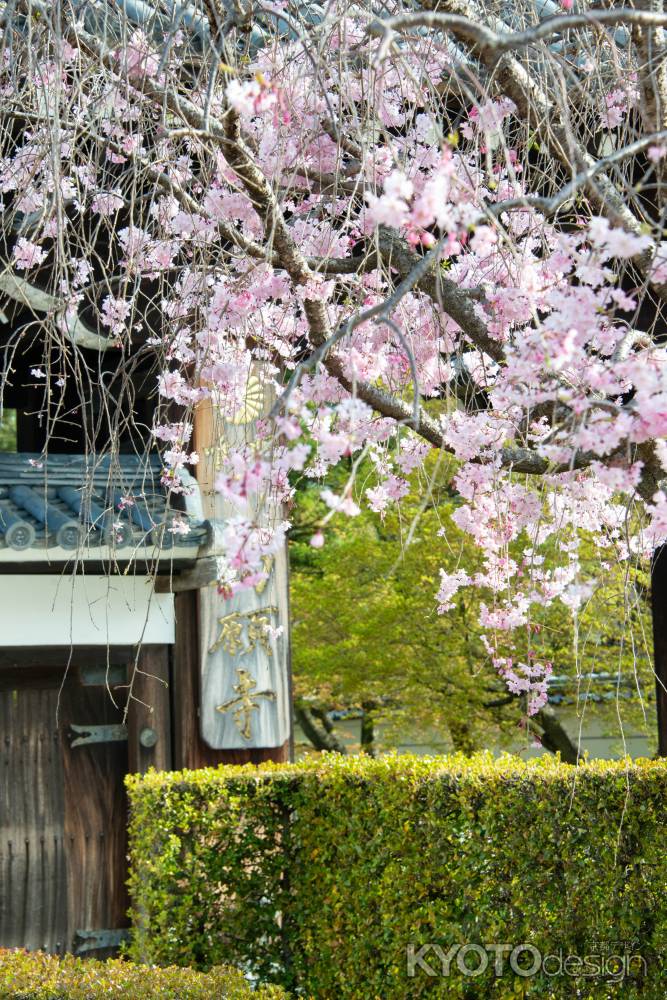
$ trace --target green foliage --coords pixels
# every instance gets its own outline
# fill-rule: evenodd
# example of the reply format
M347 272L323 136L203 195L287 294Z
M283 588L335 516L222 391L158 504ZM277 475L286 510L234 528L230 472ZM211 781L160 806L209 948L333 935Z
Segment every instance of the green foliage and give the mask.
M317 1000L402 1000L419 998L515 1000L520 997L544 1000L664 1000L667 971L663 955L667 928L667 858L663 844L667 815L667 765L663 762L599 761L573 769L550 756L530 763L510 756L419 758L407 755L381 758L323 756L292 766L234 767L128 777L131 812L131 887L134 909L132 954L152 963L197 965L205 968L224 959ZM447 951L454 943L531 945L543 953L584 958L607 953L638 956L623 981L539 973L527 978L514 973L505 959L502 975L495 976L495 956L480 976L465 976L453 961L449 977L427 975L419 966L407 977L407 948L431 943ZM424 959L439 974L441 963L433 952Z
M497 676L491 670L475 628L475 595L460 594L454 614L438 616L435 599L443 546L435 534L452 507L451 501L421 514L415 533L408 544L412 509L405 506L387 515L384 522L368 511L353 520L341 519L328 531L326 547L316 552L305 543L291 544L291 596L293 619L292 648L296 696L334 707L349 707L372 701L380 706L376 714L397 733L418 721L424 730L447 731L452 723L464 719L482 741L504 716L485 712L484 703L498 696ZM478 554L466 551L468 569Z
M4 409L1 416L0 423L0 452L16 452L16 447L17 421L16 416L16 411Z
M510 700L480 638L479 603L490 598L475 588L463 588L454 599L454 607L443 615L436 613L439 571L483 572L483 554L451 519L459 501L450 489L451 465L440 456L431 460L425 474L411 476L412 493L387 511L384 519L366 509L356 518L336 517L327 524L325 547L315 550L307 542L327 509L319 497L321 484L302 485L297 492L291 546L292 657L296 697L330 708L348 708L370 702L379 706L373 715L384 723L381 737L390 748L408 733L449 738L455 749L516 745L522 703ZM525 662L530 649L540 662L552 661L554 674L573 678L564 690L574 712L595 715L617 737L632 728L654 736L654 709L648 702L655 688L649 646L651 629L646 580L632 566L603 564L593 538L583 546L583 582L591 584L591 596L584 602L575 622L569 609L559 602L544 608L535 607L530 627L515 634L505 653ZM327 484L340 493L348 473L343 464L329 475ZM587 680L592 673L612 675L606 685ZM546 568L555 563L556 553L545 546ZM508 552L519 561L525 538ZM362 467L357 477L363 485L366 473Z
M119 960L98 961L91 959L78 959L68 955L61 959L39 952L0 950L0 996L20 1000L96 1000L107 997L122 998L129 1000L241 1000L278 1000L286 995L277 987L263 987L255 993L240 972L227 968L213 968L207 973L181 968L152 968Z

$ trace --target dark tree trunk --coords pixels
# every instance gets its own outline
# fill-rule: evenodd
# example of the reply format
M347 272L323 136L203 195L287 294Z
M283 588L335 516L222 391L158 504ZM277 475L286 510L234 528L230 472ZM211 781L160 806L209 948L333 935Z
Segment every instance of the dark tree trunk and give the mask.
M375 738L373 714L373 709L376 707L374 702L364 702L362 705L361 730L360 737L360 748L362 752L370 756L375 756Z
M654 553L651 569L651 600L653 629L654 663L656 682L656 695L658 742L658 756L667 757L667 546L663 546Z
M295 710L296 718L304 734L316 749L322 751L331 751L346 754L346 749L335 734L333 725L327 713L322 710L303 705L296 705Z
M474 753L477 748L472 737L469 725L463 721L456 721L452 720L448 722L448 726L454 750L468 755Z
M539 734L541 742L544 748L553 753L560 753L562 760L567 763L576 764L581 760L582 756L561 723L556 712L547 704L534 717L533 722L541 730ZM516 695L507 695L486 704L487 708L501 707L516 701Z
M553 709L547 705L538 711L534 718L542 730L541 741L544 747L551 752L555 753L560 752L561 758L565 763L576 764L581 760L581 756L573 742L562 725Z

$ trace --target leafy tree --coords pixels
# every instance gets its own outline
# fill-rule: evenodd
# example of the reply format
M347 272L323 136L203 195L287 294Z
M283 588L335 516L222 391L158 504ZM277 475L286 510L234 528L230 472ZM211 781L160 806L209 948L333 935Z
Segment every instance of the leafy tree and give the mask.
M13 410L4 410L0 422L0 452L10 452L16 450L16 412Z
M302 486L298 491L291 545L293 628L293 665L298 715L305 732L319 748L341 749L326 712L354 707L376 722L382 721L385 744L416 732L428 739L435 733L446 734L455 748L463 750L517 742L517 697L507 694L493 668L478 625L479 592L459 591L450 610L438 616L433 596L442 562L442 532L448 540L447 572L463 567L470 574L483 563L477 550L450 518L461 502L447 486L449 470L442 470L425 507L418 481L398 509L389 510L382 521L368 512L326 527L325 544L319 549L319 523L328 513L317 486ZM649 624L644 578L632 571L632 587L625 578L627 567L600 567L593 544L588 543L583 605L574 618L571 609L557 602L535 616L523 634L524 652L553 662L555 675L568 678L556 689L589 720L592 714L617 730L640 724L653 686L646 635ZM577 760L577 741L570 739L549 705L537 713L522 734L527 746L537 737L548 749L560 751L565 759ZM334 488L347 478L344 467L331 480ZM634 606L627 606L629 593L634 594ZM614 725L618 711L621 727Z

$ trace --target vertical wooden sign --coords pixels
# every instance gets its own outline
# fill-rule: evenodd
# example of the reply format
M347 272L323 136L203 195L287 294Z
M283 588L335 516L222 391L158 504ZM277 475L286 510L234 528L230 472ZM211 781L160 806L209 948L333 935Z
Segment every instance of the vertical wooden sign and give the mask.
M219 593L214 583L199 591L200 693L200 732L203 740L211 749L226 750L282 748L290 738L291 716L289 673L289 616L287 552L285 546L264 562L269 578L255 587L226 598ZM221 552L219 537L226 520L239 512L214 490L214 479L226 448L252 441L256 414L251 408L235 424L220 419L209 399L195 413L195 445L200 456L197 472L206 517L213 526L211 546L207 556L215 556ZM267 523L277 512L266 510ZM266 410L262 402L260 416Z

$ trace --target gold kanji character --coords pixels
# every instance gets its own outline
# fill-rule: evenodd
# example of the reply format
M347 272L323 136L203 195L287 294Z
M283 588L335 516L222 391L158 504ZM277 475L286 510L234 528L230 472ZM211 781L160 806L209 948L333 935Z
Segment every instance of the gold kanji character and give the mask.
M217 619L221 627L220 633L216 641L210 648L209 652L215 652L221 647L232 656L238 655L240 651L244 649L243 636L243 616L240 612L235 612Z
M238 683L233 688L237 696L216 707L216 711L224 713L234 708L233 719L245 740L250 740L251 734L252 712L259 708L259 703L256 699L263 698L269 701L276 701L276 694L273 690L254 691L258 684L245 669L237 668Z
M264 572L267 574L266 578L260 581L254 588L257 594L262 594L269 582L271 573L273 568L274 557L272 556L266 555L262 557L262 564Z
M260 611L253 612L248 614L247 636L248 640L247 652L253 651L258 643L270 657L273 653L269 641L270 614L277 613L277 608L273 607L269 607Z

